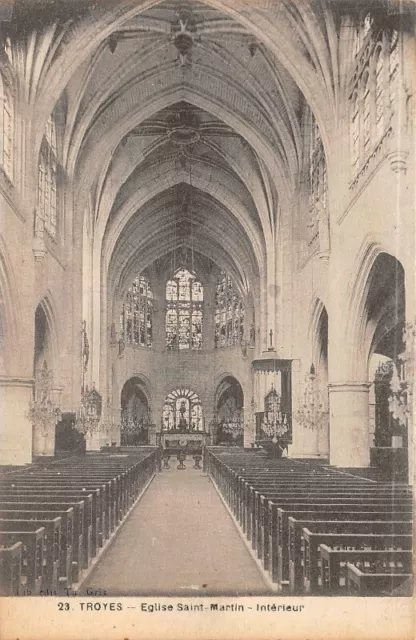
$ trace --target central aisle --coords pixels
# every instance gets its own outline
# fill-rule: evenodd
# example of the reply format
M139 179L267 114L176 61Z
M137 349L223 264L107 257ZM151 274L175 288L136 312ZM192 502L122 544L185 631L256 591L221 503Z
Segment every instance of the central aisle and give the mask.
M121 528L111 546L99 561L80 591L85 593L86 588L106 590L107 596L138 596L255 595L269 595L270 591L237 531L233 522L208 476L196 470L177 471L176 467L157 474L144 495Z

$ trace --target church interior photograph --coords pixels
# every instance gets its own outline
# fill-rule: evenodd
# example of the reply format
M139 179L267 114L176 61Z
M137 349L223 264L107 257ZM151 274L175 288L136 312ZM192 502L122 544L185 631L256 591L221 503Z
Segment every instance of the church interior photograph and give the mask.
M412 596L413 390L416 334L415 3L403 0L11 0L0 6L0 595L175 596Z

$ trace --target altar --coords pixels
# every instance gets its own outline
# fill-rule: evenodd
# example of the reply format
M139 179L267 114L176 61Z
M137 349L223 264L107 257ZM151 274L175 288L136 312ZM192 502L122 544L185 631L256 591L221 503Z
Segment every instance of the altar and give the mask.
M194 459L194 469L200 469L200 463L202 459L205 446L210 443L210 434L206 432L200 432L182 431L172 430L174 431L162 432L159 435L159 445L161 452L161 457L163 461L163 469L170 469L169 463L170 457L176 457L179 463L177 469L186 469L184 463L188 455Z
M197 452L202 452L203 447L209 444L210 433L204 432L177 431L160 432L160 444L163 450L168 449L173 455L182 451L189 454Z

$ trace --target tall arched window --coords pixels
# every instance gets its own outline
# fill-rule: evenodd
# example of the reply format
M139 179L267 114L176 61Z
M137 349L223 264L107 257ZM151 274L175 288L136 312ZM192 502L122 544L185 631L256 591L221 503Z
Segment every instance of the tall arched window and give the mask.
M171 392L166 398L162 413L162 430L167 431L171 430L192 431L204 431L202 408L198 395L194 392L184 388L180 388Z
M13 98L9 89L6 85L4 89L3 102L3 152L2 163L4 171L8 178L13 182L14 172L14 152L14 105Z
M376 136L377 140L382 136L384 129L384 79L383 56L382 48L380 47L377 54L375 72L375 104L376 126Z
M222 272L216 286L215 299L215 348L220 348L233 345L241 344L244 338L244 305L230 277Z
M55 238L57 229L57 139L55 122L52 115L47 122L46 131L42 142L39 159L38 188L38 203L36 215L39 219L43 220L44 228L51 237Z
M363 86L363 133L364 155L366 158L370 148L371 138L371 113L370 90L370 84L368 75L364 77Z
M148 278L142 274L138 274L134 280L131 287L128 290L121 310L120 319L120 332L124 343L150 347L152 346L152 326L153 304L153 295Z
M312 113L311 112L310 119L311 133L309 143L309 189L310 205L309 210L310 216L309 225L311 234L313 239L317 235L318 231L318 218L320 210L325 211L327 202L327 171L325 155L323 143L318 126Z
M168 281L166 287L166 344L169 349L177 349L182 350L193 349L198 350L202 348L203 306L203 286L190 271L185 268L180 268L175 273L173 278Z
M389 58L389 82L390 104L390 108L393 113L395 110L395 102L397 101L398 93L399 62L399 43L398 32L397 30L393 30L390 37Z

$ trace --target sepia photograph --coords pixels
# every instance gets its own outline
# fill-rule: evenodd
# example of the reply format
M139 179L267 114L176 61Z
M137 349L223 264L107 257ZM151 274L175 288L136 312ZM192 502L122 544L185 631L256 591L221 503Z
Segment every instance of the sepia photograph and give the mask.
M0 0L0 639L154 640L264 640L411 640L413 636L413 398L416 334L416 133L415 125L416 3L412 0Z

